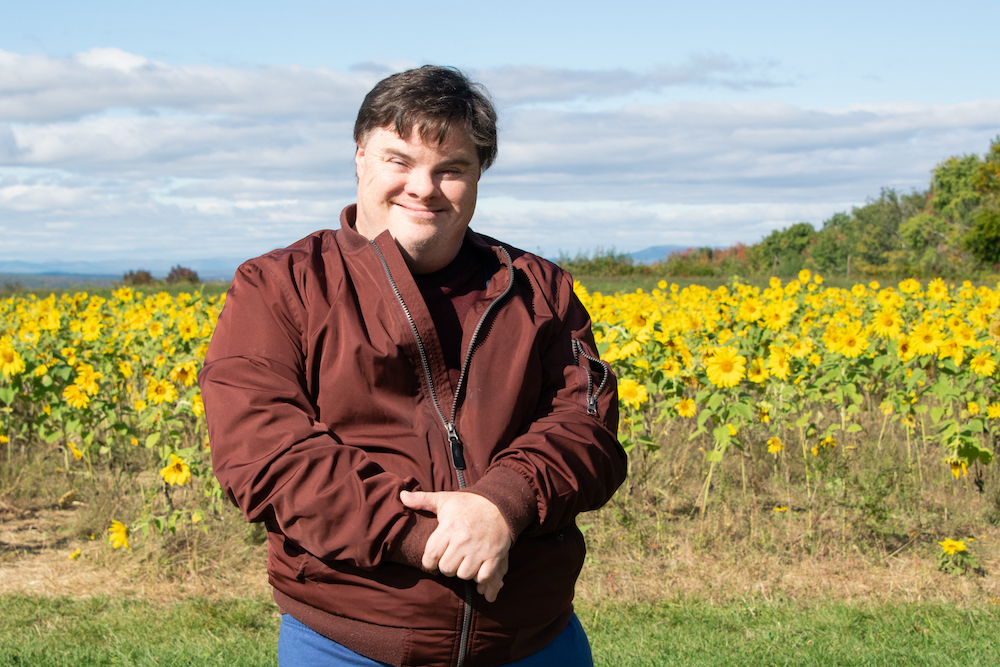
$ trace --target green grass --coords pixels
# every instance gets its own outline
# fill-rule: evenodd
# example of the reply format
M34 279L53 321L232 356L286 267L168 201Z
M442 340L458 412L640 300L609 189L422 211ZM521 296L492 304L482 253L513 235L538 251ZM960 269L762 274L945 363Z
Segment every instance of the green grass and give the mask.
M852 605L841 602L746 604L709 605L692 600L628 607L620 604L580 605L576 610L589 634L597 665L620 667L674 665L692 666L764 665L935 665L995 665L1000 651L1000 614L939 604ZM0 666L183 665L219 665L250 666L276 664L276 643L279 622L275 606L266 598L224 602L196 599L173 603L97 598L85 599L2 596L0 606Z

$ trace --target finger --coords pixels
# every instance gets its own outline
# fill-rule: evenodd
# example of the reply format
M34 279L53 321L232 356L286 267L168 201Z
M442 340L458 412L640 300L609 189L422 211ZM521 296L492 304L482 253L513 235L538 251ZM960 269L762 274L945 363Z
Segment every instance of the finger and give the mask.
M457 577L464 580L474 580L479 581L479 574L483 568L481 563L474 558L466 557L462 561L456 572Z
M427 541L421 561L421 565L424 570L428 572L440 571L440 561L448 546L447 541L436 529L430 536Z
M464 560L460 553L449 546L440 557L437 564L438 570L443 574L450 577L456 576Z
M428 511L437 514L439 503L436 494L419 491L410 492L405 490L400 492L400 499L404 506L410 509L422 511Z
M502 580L508 570L508 559L506 556L496 560L488 560L483 563L475 575L475 581L478 583L484 583L493 579Z
M477 585L477 591L489 602L495 602L500 590L504 585L502 581L496 582L492 580L491 581Z

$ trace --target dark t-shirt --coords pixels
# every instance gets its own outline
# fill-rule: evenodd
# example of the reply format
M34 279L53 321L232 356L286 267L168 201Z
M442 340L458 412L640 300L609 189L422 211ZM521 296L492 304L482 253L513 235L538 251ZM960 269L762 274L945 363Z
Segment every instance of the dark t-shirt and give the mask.
M479 299L484 298L487 287L487 273L483 263L483 255L470 248L466 241L462 246L456 258L444 268L432 273L413 276L428 308L436 329L453 389L457 387L460 376L463 359L462 340L463 330L468 314ZM474 327L476 322L469 322L468 327Z

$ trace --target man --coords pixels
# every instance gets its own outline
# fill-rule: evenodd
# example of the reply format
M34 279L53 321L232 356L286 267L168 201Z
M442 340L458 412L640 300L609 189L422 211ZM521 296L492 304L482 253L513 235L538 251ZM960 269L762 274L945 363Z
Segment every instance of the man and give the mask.
M340 230L317 232L295 244L243 264L234 279L199 378L208 418L215 475L249 521L263 521L268 531L268 575L283 618L278 650L281 664L422 665L591 664L588 642L572 612L573 589L586 553L575 515L604 505L625 477L625 456L617 441L617 401L614 377L596 353L587 313L573 293L571 277L547 261L470 231L480 175L496 157L496 113L486 96L455 69L428 66L388 77L367 94L355 127L358 203L342 211Z

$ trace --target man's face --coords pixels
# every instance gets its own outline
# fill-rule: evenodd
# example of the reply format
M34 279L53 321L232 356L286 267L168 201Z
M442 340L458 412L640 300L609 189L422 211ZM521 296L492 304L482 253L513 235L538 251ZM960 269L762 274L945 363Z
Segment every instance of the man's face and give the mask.
M361 141L356 154L358 185L357 231L370 240L387 229L403 251L412 270L419 273L443 268L457 253L474 212L480 173L478 157L473 142L462 131L451 131L441 144L425 143L415 129L405 141L391 129L376 129Z

